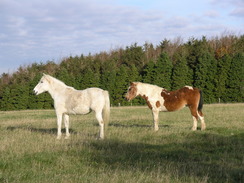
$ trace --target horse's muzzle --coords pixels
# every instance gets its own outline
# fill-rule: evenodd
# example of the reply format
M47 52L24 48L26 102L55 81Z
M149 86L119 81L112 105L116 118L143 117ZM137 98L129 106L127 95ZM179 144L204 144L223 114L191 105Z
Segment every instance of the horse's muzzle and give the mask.
M125 94L125 99L128 101L132 100L126 95Z
M38 95L38 91L37 91L34 89L33 88L33 93L36 95Z

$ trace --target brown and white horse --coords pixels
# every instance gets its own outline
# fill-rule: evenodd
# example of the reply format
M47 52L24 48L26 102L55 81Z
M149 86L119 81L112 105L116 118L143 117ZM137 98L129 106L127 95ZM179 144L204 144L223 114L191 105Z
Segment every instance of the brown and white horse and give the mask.
M131 82L127 92L125 96L127 100L131 100L138 96L139 96L145 99L149 108L152 110L154 121L154 128L156 132L158 130L158 126L159 112L162 111L174 111L179 110L186 106L190 109L193 120L193 125L192 130L197 130L197 121L200 117L201 123L201 130L205 130L206 126L204 120L203 114L202 112L203 102L201 90L194 88L190 86L186 86L178 90L174 91L168 91L165 89L158 86L139 82Z

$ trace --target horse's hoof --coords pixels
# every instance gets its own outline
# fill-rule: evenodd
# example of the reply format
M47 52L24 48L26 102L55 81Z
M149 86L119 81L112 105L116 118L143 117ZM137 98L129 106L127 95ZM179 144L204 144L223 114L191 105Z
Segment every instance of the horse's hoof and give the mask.
M159 129L160 128L154 128L154 130L156 133Z
M97 137L96 140L104 140L104 136L103 138L101 137Z
M204 131L206 129L206 125L204 123L201 127L201 131Z
M66 140L70 138L70 136L65 136L65 138Z

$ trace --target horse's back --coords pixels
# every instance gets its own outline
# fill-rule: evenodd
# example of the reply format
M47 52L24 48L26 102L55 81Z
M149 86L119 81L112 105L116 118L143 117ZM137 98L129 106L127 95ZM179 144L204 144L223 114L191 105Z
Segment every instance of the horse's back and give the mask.
M82 91L84 91L88 93L86 94L90 97L95 98L93 99L100 98L102 95L103 97L103 92L104 90L100 88L92 87L94 88L88 88Z
M190 104L194 104L199 102L200 98L200 90L197 88L193 88L193 87L191 88L185 87L181 89L180 89L184 99L186 100L188 105Z
M94 93L95 91L95 93L98 92L103 92L104 90L100 88L96 87L93 87L85 89L86 91Z
M92 110L101 109L104 107L106 99L104 93L106 91L100 88L92 87L94 88L88 88L83 91L86 92L87 96L87 100L91 101L90 102L90 106Z

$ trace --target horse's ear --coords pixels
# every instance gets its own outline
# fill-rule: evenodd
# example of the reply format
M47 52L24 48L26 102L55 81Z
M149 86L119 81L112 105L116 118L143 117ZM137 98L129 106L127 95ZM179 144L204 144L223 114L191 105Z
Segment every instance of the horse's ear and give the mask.
M130 86L137 86L138 83L136 82L130 82Z
M43 76L46 76L45 72L44 74L43 72Z
M46 82L47 80L49 84L50 83L52 82L51 78L48 74L44 74Z

